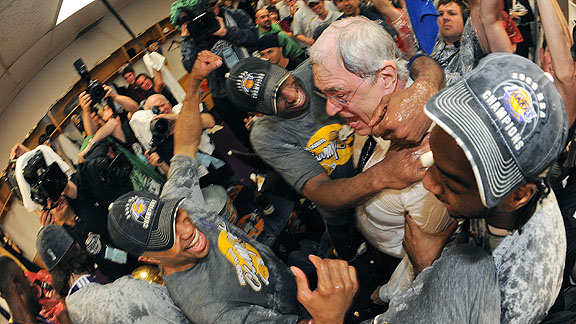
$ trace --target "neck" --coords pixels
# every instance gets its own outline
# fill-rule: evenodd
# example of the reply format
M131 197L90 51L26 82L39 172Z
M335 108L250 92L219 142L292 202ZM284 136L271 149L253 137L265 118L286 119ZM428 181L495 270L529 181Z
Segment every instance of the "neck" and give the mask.
M443 39L446 45L453 45L460 40L460 37L456 38L445 38Z
M265 26L259 26L259 29L265 32L267 32L271 31L272 27L271 24L270 26L266 28Z
M289 62L289 59L285 57L283 57L279 60L278 65L281 66L282 68L286 68Z
M328 14L328 10L325 10L319 14L320 19L324 20L326 19Z

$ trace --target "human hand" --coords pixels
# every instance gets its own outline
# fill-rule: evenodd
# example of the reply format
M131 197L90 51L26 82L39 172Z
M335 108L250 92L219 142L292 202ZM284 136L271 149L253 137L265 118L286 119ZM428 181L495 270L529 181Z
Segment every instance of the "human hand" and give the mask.
M298 289L297 297L299 302L305 307L312 316L315 324L321 324L328 323L332 324L343 323L347 311L351 304L358 289L358 283L355 267L348 265L347 261L331 259L322 259L313 255L309 255L309 259L317 269L318 282L316 291L310 291L308 281L303 271L296 267L291 267L291 270L295 276Z
M431 121L425 114L423 109L425 104L439 89L428 82L416 80L410 87L397 91L382 98L370 121L369 126L372 127L372 134L392 141L401 144L412 144L420 141L431 126Z
M151 149L148 149L144 154L147 159L149 164L155 167L157 167L162 163L161 158L158 153L154 152L150 153Z
M79 103L83 111L90 111L92 103L92 101L90 95L84 91L80 93L78 97L79 101Z
M198 54L190 75L190 77L198 81L204 80L211 72L215 70L221 66L223 62L221 57L207 50L204 50Z
M227 33L227 29L224 23L224 21L222 17L216 16L216 18L219 23L220 27L217 31L212 34L214 36L220 37L224 37Z
M385 158L365 171L371 173L370 179L376 182L374 187L380 190L387 189L403 189L418 181L422 181L427 169L422 163L420 158L423 154L430 151L429 142L429 136L426 136L418 146L412 147L393 145L389 148Z
M386 303L381 300L380 297L379 292L382 286L380 284L371 295L370 297L373 303L379 305L385 305Z
M21 143L17 143L12 147L10 155L10 159L16 159L21 156L25 153L31 151L30 149Z
M298 11L299 7L296 1L293 1L289 6L290 16L293 17L297 11Z
M114 91L113 88L105 84L101 85L106 93L104 97L104 98L108 98L109 97L113 99L113 100L115 99L117 95Z
M178 115L173 113L163 113L165 114L160 114L153 117L151 120L152 121L159 119L165 119L170 121L174 121L177 120Z
M41 226L44 226L52 224L55 222L49 210L41 210L40 212L39 219Z
M403 241L403 246L414 268L415 274L419 273L432 264L440 255L450 236L455 230L457 228L458 222L455 220L444 230L438 233L428 233L422 230L411 217L406 212L405 217L405 231Z

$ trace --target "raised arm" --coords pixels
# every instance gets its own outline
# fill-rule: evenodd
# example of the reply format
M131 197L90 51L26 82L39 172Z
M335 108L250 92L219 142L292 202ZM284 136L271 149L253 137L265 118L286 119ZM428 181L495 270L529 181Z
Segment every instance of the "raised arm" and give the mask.
M427 140L421 146L399 150L390 149L385 159L359 174L351 178L332 179L325 173L320 174L308 180L302 190L303 195L325 209L332 210L354 207L370 198L375 194L385 189L402 189L422 179L426 171L419 159L422 153L429 150Z
M161 72L155 69L151 69L153 70L153 75L154 91L157 93L161 93L164 87L164 84L162 74Z
M480 20L482 24L482 28L477 28L476 32L482 34L477 36L481 40L486 38L487 44L482 44L483 48L486 53L501 52L513 53L513 47L506 31L500 20L500 14L503 9L501 0L483 0L479 3ZM478 0L471 2L471 5L477 6L479 4L474 4Z
M538 0L537 2L543 29L550 53L555 83L564 101L568 117L569 125L572 125L576 117L576 82L574 74L574 61L570 52L570 48L572 41L567 23L556 0Z
M375 111L369 125L372 127L372 134L399 143L418 143L424 136L430 127L431 122L424 112L424 105L432 96L445 86L443 71L436 61L429 57L425 56L420 56L413 60L410 69L410 75L414 82L410 87L395 92L382 98L378 108Z
M97 130L97 124L93 121L92 116L91 107L92 101L89 94L85 92L80 93L78 97L80 106L82 110L82 119L84 130L87 136L90 136L95 134Z
M127 96L121 95L115 92L114 91L111 87L105 84L104 83L103 88L106 92L105 98L110 97L115 102L119 104L125 111L130 112L134 112L138 110L140 108L138 103L131 98Z
M174 140L174 155L180 154L195 158L202 130L202 126L199 109L200 99L200 83L206 78L208 74L222 65L222 59L218 56L208 51L201 51L198 55L191 72L189 76L188 86L188 90L185 97L181 111L176 122Z

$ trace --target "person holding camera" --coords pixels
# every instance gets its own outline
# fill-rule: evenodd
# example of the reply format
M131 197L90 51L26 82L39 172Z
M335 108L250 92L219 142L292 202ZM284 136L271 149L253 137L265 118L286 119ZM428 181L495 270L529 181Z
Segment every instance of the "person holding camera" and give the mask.
M207 76L208 84L214 103L213 109L216 113L217 122L224 121L230 128L236 137L247 147L251 147L243 121L247 116L241 109L237 108L236 104L228 99L225 87L225 75L238 61L249 56L255 50L258 39L258 30L252 19L243 10L221 7L218 0L179 0L172 4L170 14L172 24L181 30L182 39L182 62L187 71L190 72L199 52L203 50L208 50L223 58L224 64Z
M145 110L141 110L134 113L130 121L130 125L137 139L146 150L144 154L148 160L149 164L160 169L164 174L168 175L169 163L173 155L174 142L173 144L174 124L183 104L172 105L168 98L160 94L154 94L147 99L144 106ZM201 113L202 129L212 128L215 124L215 120L210 113ZM203 135L200 147L201 151L207 154L211 154L214 149L207 135Z

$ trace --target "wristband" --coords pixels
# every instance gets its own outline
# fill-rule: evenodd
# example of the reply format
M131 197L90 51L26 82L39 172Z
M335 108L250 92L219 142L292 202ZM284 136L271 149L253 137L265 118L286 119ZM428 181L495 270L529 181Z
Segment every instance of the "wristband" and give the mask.
M92 138L88 140L88 144L92 146L94 146L96 143Z

